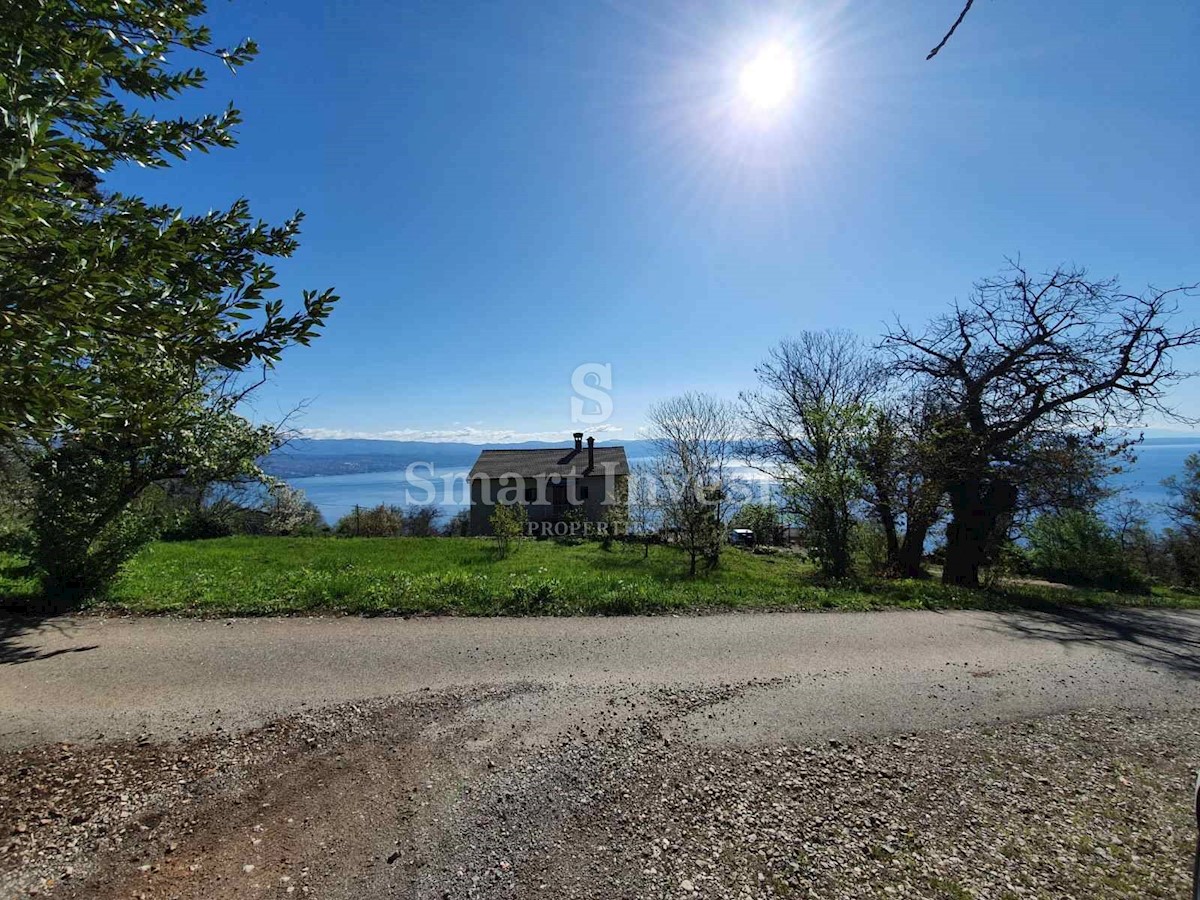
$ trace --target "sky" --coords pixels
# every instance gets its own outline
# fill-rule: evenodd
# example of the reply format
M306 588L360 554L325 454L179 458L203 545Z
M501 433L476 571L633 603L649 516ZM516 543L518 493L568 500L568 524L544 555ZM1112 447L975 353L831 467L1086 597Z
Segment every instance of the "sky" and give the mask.
M960 0L765 3L633 0L552 2L213 1L207 19L219 44L253 36L262 55L235 75L215 68L206 90L175 105L175 113L241 108L240 144L164 170L117 170L108 185L201 212L247 196L257 216L276 221L301 208L306 214L299 252L280 267L282 297L333 285L342 298L319 341L289 352L255 401L253 415L271 421L302 404L296 423L313 435L490 441L556 437L581 429L608 438L636 438L651 403L689 389L735 398L771 345L804 329L846 328L875 343L891 321L921 325L1016 256L1035 271L1070 262L1136 290L1200 281L1200 53L1200 6L1187 2L979 0L949 44L932 62L924 58L962 8ZM764 52L785 55L792 91L766 110L743 87L744 68ZM572 379L611 371L610 403L594 404ZM1175 396L1181 410L1200 416L1200 379Z

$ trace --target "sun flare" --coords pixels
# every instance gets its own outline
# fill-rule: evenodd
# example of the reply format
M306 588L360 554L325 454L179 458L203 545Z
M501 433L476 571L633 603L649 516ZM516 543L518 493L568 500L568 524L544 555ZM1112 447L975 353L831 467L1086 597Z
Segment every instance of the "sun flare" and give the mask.
M759 109L768 110L781 106L794 92L796 77L796 68L793 60L786 48L778 44L769 44L763 48L741 68L739 85L742 96L753 106Z

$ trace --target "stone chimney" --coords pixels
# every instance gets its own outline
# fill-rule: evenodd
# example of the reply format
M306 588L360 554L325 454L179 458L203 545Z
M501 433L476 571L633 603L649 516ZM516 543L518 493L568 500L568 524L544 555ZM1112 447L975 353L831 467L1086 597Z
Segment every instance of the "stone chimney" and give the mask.
M594 448L595 440L594 436L590 436L587 438L588 452L588 461L587 470L589 471L594 468Z
M581 432L577 432L573 434L574 440L574 448L576 452L582 450L582 440L585 435Z

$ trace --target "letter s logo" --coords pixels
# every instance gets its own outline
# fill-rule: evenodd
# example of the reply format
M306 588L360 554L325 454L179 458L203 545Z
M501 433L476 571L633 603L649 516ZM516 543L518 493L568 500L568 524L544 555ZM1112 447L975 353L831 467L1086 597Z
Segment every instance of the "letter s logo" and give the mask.
M586 363L577 367L572 374L571 383L575 395L571 399L571 421L576 423L597 424L608 421L612 414L613 408L612 398L608 392L612 390L612 364Z

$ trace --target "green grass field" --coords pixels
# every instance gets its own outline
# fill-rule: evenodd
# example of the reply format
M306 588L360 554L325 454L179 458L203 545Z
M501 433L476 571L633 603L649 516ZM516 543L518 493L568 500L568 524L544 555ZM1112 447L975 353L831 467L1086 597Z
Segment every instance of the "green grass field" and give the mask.
M810 566L793 554L762 555L728 548L718 568L689 579L685 554L673 547L655 546L646 560L640 547L617 546L607 551L595 542L569 546L548 542L521 542L508 558L498 559L489 541L465 538L354 539L242 537L215 540L154 544L132 561L107 598L92 606L144 614L231 615L278 615L316 613L503 615L641 614L728 609L1001 608L1064 605L1111 605L1200 607L1200 596L1158 590L1145 597L1028 585L990 591L947 588L933 581L863 579L843 584L822 584ZM36 596L36 582L21 570L21 559L0 556L0 595L7 607L21 606Z

